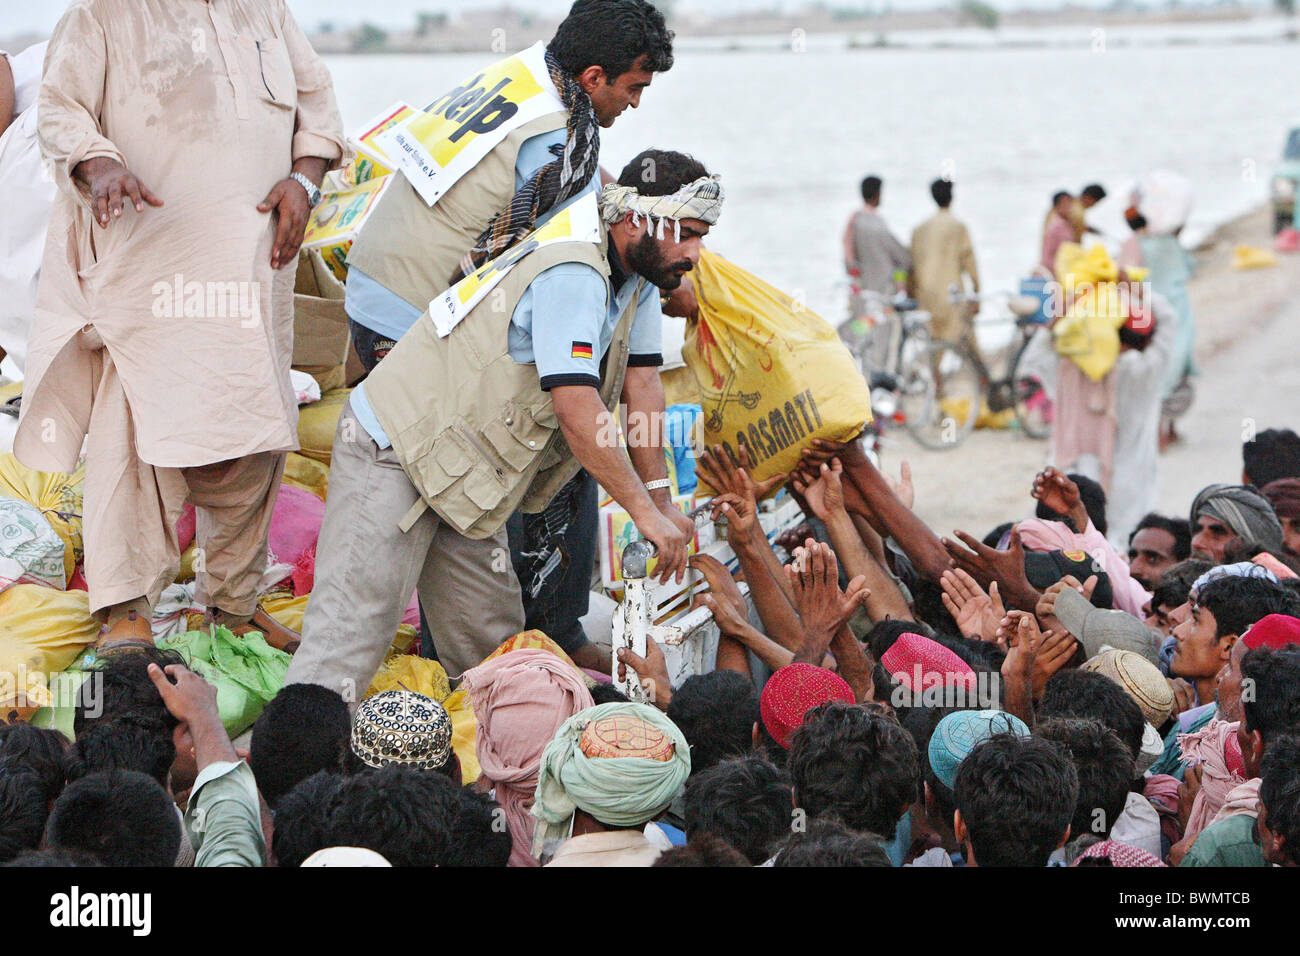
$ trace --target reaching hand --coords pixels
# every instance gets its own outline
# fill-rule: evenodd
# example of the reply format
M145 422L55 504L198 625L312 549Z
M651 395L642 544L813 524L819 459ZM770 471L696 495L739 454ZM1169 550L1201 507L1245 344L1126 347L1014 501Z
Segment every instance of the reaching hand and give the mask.
M1047 589L1037 603L1034 612L1043 624L1054 629L1064 629L1055 615L1055 606L1057 599L1062 591L1070 587L1090 601L1099 579L1097 575L1092 575L1081 585L1074 576L1068 575Z
M942 543L956 566L970 574L981 586L988 587L996 580L1005 600L1014 606L1026 610L1034 608L1040 595L1027 579L1024 567L1024 551L1017 528L1012 531L1008 550L1002 551L989 547L962 531L954 532L966 545L967 549L947 538L942 539Z
M996 581L990 583L990 590L986 593L967 572L959 569L953 571L945 571L941 577L942 599L945 607L953 617L963 635L970 638L996 643L998 626L1006 613L999 594Z
M915 493L910 465L906 459L900 463L900 477L897 481L885 475L885 480L890 489L899 500L910 510L914 507Z
M627 681L627 668L631 667L639 679L640 684L656 707L665 711L672 699L673 690L664 655L661 649L653 639L646 636L647 653L643 658L627 647L619 648L617 652L619 679Z
M1076 639L1064 631L1050 631L1044 634L1035 659L1032 684L1034 699L1040 698L1047 682L1053 675L1064 668L1074 656L1078 643Z
M838 583L838 565L833 549L810 538L796 556L795 564L785 568L794 598L795 608L811 641L820 642L824 635L823 653L833 636L866 601L871 592L865 587L865 576L855 577L849 584L847 592L841 592Z
M742 446L739 453L741 459L738 464L723 445L716 445L710 450L705 450L697 460L697 471L709 487L719 494L729 493L759 501L787 479L785 475L772 476L760 483L755 483L750 476L750 461L747 450Z
M1087 511L1082 505L1078 485L1059 469L1047 467L1035 477L1031 491L1032 497L1060 516L1071 518L1075 525L1075 530L1081 533L1085 530L1087 523Z
M755 503L753 499L747 499L731 493L725 493L714 497L710 502L712 520L716 521L721 518L726 520L729 536L748 537L759 528Z
M691 567L703 574L710 593L743 613L747 613L747 604L744 597L731 574L722 563L710 555L698 554L690 556L688 563Z
M841 479L843 468L839 459L831 459L829 463L821 463L816 480L808 482L802 472L793 481L794 488L804 498L816 517L825 522L831 517L845 511L845 497Z

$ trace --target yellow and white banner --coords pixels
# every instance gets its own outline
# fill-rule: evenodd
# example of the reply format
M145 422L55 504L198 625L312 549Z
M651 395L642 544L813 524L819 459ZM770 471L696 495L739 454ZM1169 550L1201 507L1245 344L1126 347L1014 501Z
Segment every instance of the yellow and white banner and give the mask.
M431 301L427 310L439 337L446 337L477 304L482 301L521 259L540 248L560 242L588 242L599 244L603 239L596 195L588 193L580 197L514 246Z
M545 44L541 42L480 72L418 112L378 134L373 141L398 166L428 205L433 206L460 178L515 129L542 116L565 109L545 64Z

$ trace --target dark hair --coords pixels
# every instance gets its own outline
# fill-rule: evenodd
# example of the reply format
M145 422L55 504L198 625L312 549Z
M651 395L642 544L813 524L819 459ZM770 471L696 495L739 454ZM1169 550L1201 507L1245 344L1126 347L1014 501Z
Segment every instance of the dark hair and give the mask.
M1118 329L1118 336L1120 344L1142 352L1151 343L1155 330L1154 324L1148 324L1146 331L1140 331L1125 324Z
M745 755L753 749L753 727L760 719L759 698L751 681L737 672L724 669L690 677L674 692L666 714L682 732L690 747L692 777L727 757Z
M1105 535L1108 530L1106 515L1107 500L1105 491L1099 483L1082 474L1072 473L1067 477L1077 485L1081 503L1084 507L1090 521L1096 530ZM1060 521L1070 523L1068 516L1059 515L1040 500L1036 505L1035 514L1038 519ZM1086 529L1076 528L1075 532L1082 533Z
M157 721L152 714L128 713L108 721L95 721L78 736L67 757L67 777L70 782L92 773L114 769L137 771L148 775L166 788L171 767L176 758L176 750L171 732Z
M1132 231L1137 232L1147 227L1149 221L1134 208L1126 209L1125 218L1126 222Z
M742 853L720 838L707 834L703 834L693 839L688 845L674 847L662 853L651 866L655 867L750 867L751 863Z
M941 178L933 181L930 186L930 190L932 197L938 206L942 208L947 208L951 204L953 196L953 182L948 179Z
M1105 198L1107 194L1104 188L1099 184L1091 184L1084 187L1081 192L1081 196L1086 196L1091 198L1098 202Z
M919 622L896 619L885 619L876 622L866 636L865 641L873 659L879 661L883 656L904 633L921 633Z
M596 682L590 691L595 705L610 703L625 703L630 702L628 697L624 694L612 683Z
M1052 718L1037 723L1034 736L1055 741L1066 749L1074 765L1078 780L1078 796L1074 814L1071 820L1071 831L1074 839L1089 833L1104 841L1125 808L1133 778L1131 756L1127 747L1114 732L1098 721L1086 718Z
M249 762L259 790L270 808L274 808L281 797L302 781L319 771L340 769L343 755L349 748L352 721L347 705L340 694L333 690L316 684L298 683L284 686L266 706L253 726Z
M1253 694L1242 693L1243 725L1247 733L1259 732L1266 743L1282 732L1300 731L1300 645L1289 644L1284 648L1257 647L1247 651L1240 662L1244 686L1253 686Z
M1284 734L1271 741L1261 761L1260 770L1261 774L1260 801L1265 810L1267 828L1284 838L1283 852L1292 864L1300 864L1300 738L1293 734Z
M91 670L79 688L74 720L74 736L79 737L88 726L97 721L109 721L128 713L151 717L170 733L178 724L177 718L171 715L147 670L148 664L153 663L164 669L170 665L188 666L179 652L144 645L120 649L101 659L102 664Z
M442 866L449 857L454 828L460 809L459 789L445 776L398 766L389 766L347 778L340 788L331 813L328 845L368 848L380 854L393 866Z
M0 772L0 862L12 860L24 851L37 849L46 823L48 805L43 795L42 784L36 774L29 772Z
M752 864L758 865L770 857L773 844L789 833L793 808L790 778L762 757L751 756L723 761L697 775L693 773L686 783L684 803L685 831L689 841L694 842L699 836L710 835L723 839L747 857Z
M1284 550L1276 550L1249 539L1238 536L1231 538L1225 543L1223 564L1230 564L1242 562L1251 562L1258 554L1265 553L1300 575L1300 559ZM1284 578L1276 582L1281 585L1294 578Z
M792 834L786 841L774 860L773 867L891 867L892 863L881 839L876 834L856 832L834 818L809 820L805 831Z
M679 152L650 148L639 153L625 165L618 178L619 185L634 187L642 196L657 196L670 195L683 187L709 174L705 166L692 156Z
M1018 866L1043 867L1066 833L1077 801L1079 788L1076 770L1061 745L1049 740L1004 733L991 736L977 745L958 767L954 788L955 802L964 822L975 862L981 866Z
M331 845L328 832L334 803L345 778L338 773L318 772L295 786L292 790L282 796L274 810L273 822L272 849L278 867L298 867L315 852Z
M1090 718L1098 721L1115 732L1129 750L1134 762L1140 756L1146 721L1139 705L1117 682L1097 672L1073 669L1059 671L1047 681L1038 710L1039 717ZM1135 763L1130 763L1125 769L1130 780L1135 776Z
M93 854L70 848L47 848L47 849L26 851L1 866L14 868L75 868L102 867L102 863Z
M1161 575L1154 590L1152 601L1153 609L1161 606L1176 608L1187 602L1189 598L1191 587L1198 578L1215 565L1211 562L1197 559L1187 559L1170 568Z
M175 805L159 783L147 774L126 770L110 770L90 774L68 785L53 806L46 826L45 841L49 848L69 848L91 853L108 866L174 866L181 843L181 824Z
M1268 429L1256 434L1253 440L1243 442L1242 451L1244 472L1249 484L1261 488L1278 479L1300 477L1300 435L1290 429Z
M1064 190L1059 190L1052 195L1051 204L1053 207L1063 198L1073 198L1072 194Z
M930 764L928 753L929 744L938 723L947 715L959 709L954 707L919 705L899 709L899 717L903 727L912 735L917 748L923 781L929 788L936 805L936 811L947 824L951 825L954 806L951 789L938 778Z
M1276 613L1300 617L1300 602L1294 593L1267 579L1229 575L1213 580L1202 586L1197 596L1197 604L1213 614L1216 624L1216 638L1244 633L1249 627L1265 616Z
M831 701L810 710L792 736L787 767L794 785L796 804L812 818L833 811L851 828L874 832L892 840L900 816L916 798L919 775L918 753L911 736L895 721L860 706Z
M635 68L644 56L643 68L650 72L666 72L673 66L672 31L667 28L664 16L653 4L642 0L576 0L549 43L548 49L567 72L576 76L592 65L600 66L611 83L620 76Z
M883 183L880 177L873 175L869 175L862 180L861 185L861 194L865 202L870 203L874 203L879 201L880 196Z
M1177 561L1187 560L1191 552L1191 531L1186 519L1172 518L1152 512L1144 516L1130 534L1128 540L1130 545L1138 532L1148 528L1155 528L1169 533L1174 539L1173 555Z
M449 867L507 867L512 850L512 838L503 813L495 800L486 793L476 791L469 787L463 787L458 790L459 805L451 827L451 841L439 865Z
M35 727L23 720L0 725L0 775L27 772L35 774L41 785L43 799L48 803L55 799L66 783L66 752L69 742L60 731Z

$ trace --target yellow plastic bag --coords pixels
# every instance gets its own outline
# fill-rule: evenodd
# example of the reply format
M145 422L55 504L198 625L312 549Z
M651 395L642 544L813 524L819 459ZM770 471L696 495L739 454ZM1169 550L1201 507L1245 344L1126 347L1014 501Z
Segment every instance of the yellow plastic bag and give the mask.
M843 442L857 436L871 420L869 389L858 367L831 325L789 296L719 256L705 250L691 277L699 304L699 320L689 326L682 354L698 382L702 395L704 442L724 444L734 455L742 444L749 450L755 481L791 471L814 437Z
M1071 299L1064 315L1052 328L1056 353L1072 360L1094 382L1102 380L1113 368L1120 354L1119 329L1128 320L1128 310L1117 281L1118 268L1104 247L1096 245L1084 250L1075 243L1065 243L1059 248L1055 262L1056 273Z
M29 717L38 708L55 704L50 688L58 689L57 678L97 636L101 625L90 615L86 591L60 591L40 585L23 584L10 587L0 593L0 715L7 715L11 709L17 709L21 717Z
M295 486L308 491L324 500L327 496L329 468L321 462L297 453L287 454L283 483Z
M1278 259L1272 250L1260 247L1253 247L1242 243L1234 247L1232 268L1237 271L1259 268L1271 267L1278 265Z
M339 388L325 393L320 401L300 409L298 431L301 448L299 454L328 466L331 460L333 442L342 410L350 395L351 389Z
M71 580L76 567L83 560L82 526L83 496L85 473L83 464L70 474L40 473L26 467L12 454L0 455L0 496L26 501L35 506L65 544L64 566L67 580Z
M365 699L388 690L405 689L431 698L442 704L452 722L452 747L460 762L463 784L469 784L478 779L481 771L476 755L476 737L477 723L466 692L460 689L452 694L445 670L439 662L408 654L400 653L389 655L365 694Z

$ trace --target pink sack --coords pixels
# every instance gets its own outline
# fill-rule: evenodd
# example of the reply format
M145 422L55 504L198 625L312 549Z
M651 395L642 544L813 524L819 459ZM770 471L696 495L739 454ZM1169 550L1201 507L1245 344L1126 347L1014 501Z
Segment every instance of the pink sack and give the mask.
M177 524L177 531L179 543L179 548L182 553L187 550L194 541L196 536L196 510L192 504L186 502L181 516Z
M319 497L301 488L282 483L272 516L269 537L269 545L277 562L296 565L305 552L315 548L324 516L325 504Z

